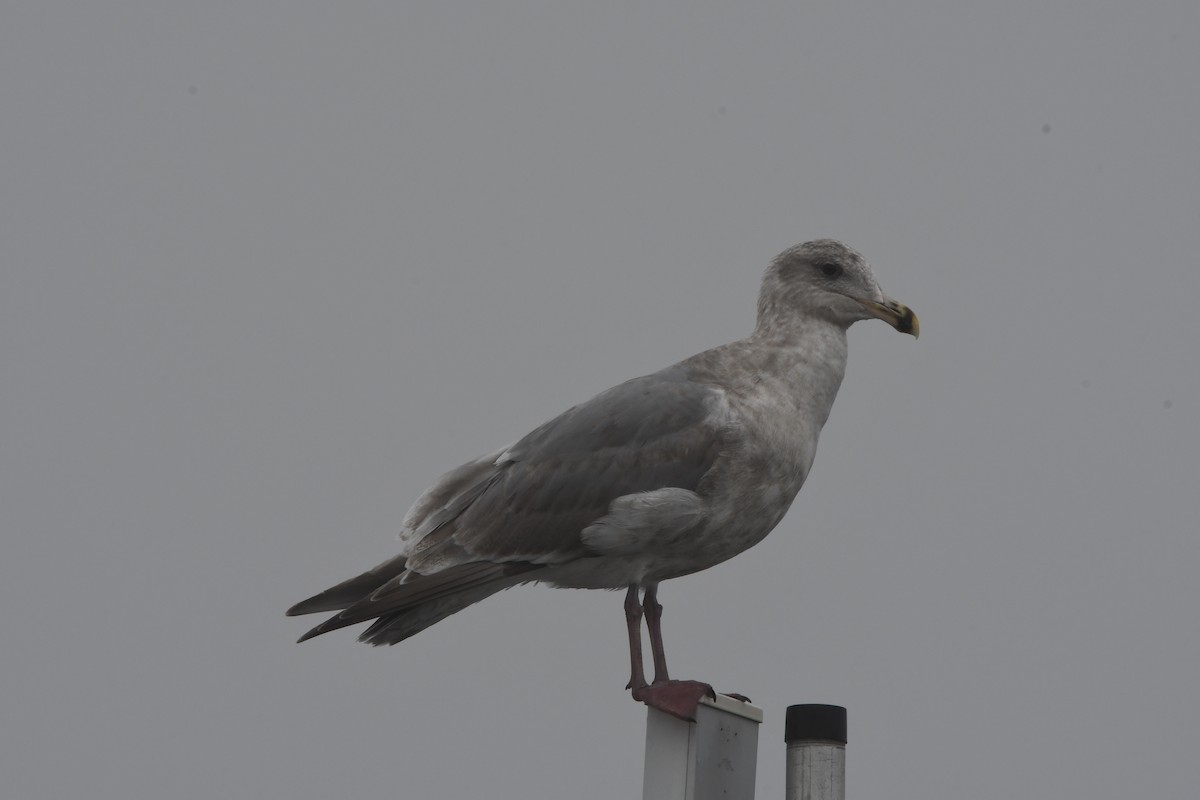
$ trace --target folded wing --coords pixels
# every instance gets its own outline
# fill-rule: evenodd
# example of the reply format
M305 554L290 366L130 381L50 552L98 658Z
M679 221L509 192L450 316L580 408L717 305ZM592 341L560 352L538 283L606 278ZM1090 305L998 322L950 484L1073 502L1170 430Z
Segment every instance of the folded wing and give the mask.
M538 578L542 571L581 558L605 554L585 541L583 530L605 516L619 499L664 489L698 492L720 453L727 424L723 395L715 388L689 380L680 366L620 384L540 426L510 448L465 464L445 475L419 498L405 519L400 555L293 607L288 614L345 609L305 635L304 639L370 619L377 619L361 639L377 644L392 644L503 588ZM625 537L622 551L636 550L638 541ZM651 529L635 535L653 536Z

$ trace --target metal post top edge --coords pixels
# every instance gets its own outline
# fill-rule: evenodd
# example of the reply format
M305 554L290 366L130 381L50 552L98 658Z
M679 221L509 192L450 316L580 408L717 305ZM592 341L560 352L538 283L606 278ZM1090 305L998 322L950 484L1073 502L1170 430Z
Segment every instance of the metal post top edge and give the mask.
M761 724L764 718L764 713L762 709L749 703L719 693L713 698L705 696L700 699L700 704L736 716Z

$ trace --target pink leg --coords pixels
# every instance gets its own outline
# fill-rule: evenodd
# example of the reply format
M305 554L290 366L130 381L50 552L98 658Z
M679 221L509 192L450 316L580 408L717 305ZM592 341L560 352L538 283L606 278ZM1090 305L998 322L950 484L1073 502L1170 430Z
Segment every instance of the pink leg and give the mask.
M631 662L631 678L626 688L633 690L635 697L640 690L647 686L644 675L643 666L641 631L641 621L643 614L643 610L638 600L638 588L637 584L630 584L624 605L628 631Z
M662 607L656 597L657 585L652 583L645 590L643 605L652 653L655 674L652 684L659 684L669 681L661 630L661 623Z
M641 621L644 606L638 603L637 586L631 586L625 602L626 616L629 632L632 672L629 687L635 700L642 702L648 706L686 721L693 721L700 698L704 696L714 696L713 689L707 684L695 681L673 681L668 679L660 629L661 605L657 603L655 587L651 586L646 589L644 610L650 637L655 666L655 676L653 685L646 684L643 670L641 640Z

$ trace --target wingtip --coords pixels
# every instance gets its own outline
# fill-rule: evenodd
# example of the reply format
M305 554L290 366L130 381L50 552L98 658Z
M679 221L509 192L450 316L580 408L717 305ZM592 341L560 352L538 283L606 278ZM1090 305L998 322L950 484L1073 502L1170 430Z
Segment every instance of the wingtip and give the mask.
M315 601L317 597L307 599L296 604L287 609L285 615L291 617L305 615L318 612L325 609L316 607Z
M326 596L327 593L322 593L302 601L289 608L285 613L286 616L298 616L329 611L339 610L345 607L344 604L330 601Z
M322 626L318 626L304 633L296 642L297 644L302 643L323 633Z
M346 621L346 612L342 612L327 619L311 629L301 636L296 643L301 643L317 636L354 624L354 621Z

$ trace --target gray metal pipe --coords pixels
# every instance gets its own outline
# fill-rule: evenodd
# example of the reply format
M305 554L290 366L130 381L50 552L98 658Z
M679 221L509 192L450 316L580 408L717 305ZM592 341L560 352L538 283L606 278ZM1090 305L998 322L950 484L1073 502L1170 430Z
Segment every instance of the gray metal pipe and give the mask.
M845 781L846 711L845 707L817 704L804 704L787 707L785 733L787 751L786 800L845 800Z

